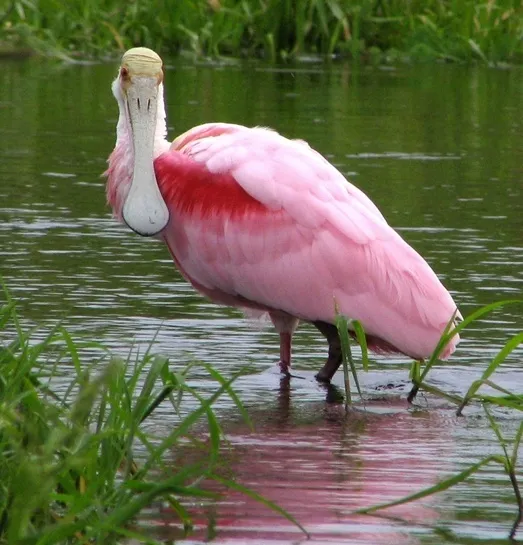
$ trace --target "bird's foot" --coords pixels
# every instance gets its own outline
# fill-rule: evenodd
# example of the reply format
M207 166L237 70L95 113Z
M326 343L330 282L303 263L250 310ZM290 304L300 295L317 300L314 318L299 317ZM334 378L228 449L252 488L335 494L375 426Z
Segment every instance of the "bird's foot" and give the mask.
M290 369L290 363L282 360L281 359L278 363L280 370L280 371L284 376L289 377L291 376Z
M321 369L315 376L316 380L323 383L329 383L334 375L341 364L341 354L335 353L333 357L330 353L329 357Z

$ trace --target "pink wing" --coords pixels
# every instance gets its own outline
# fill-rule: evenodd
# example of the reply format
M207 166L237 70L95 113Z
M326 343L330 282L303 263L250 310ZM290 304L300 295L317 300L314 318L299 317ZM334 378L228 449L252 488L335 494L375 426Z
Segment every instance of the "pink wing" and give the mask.
M304 320L334 322L336 302L341 313L362 323L367 333L383 339L404 353L417 358L429 356L457 306L427 263L388 225L375 205L320 155L303 142L289 140L270 130L221 124L197 127L176 140L170 151L156 159L155 168L161 191L171 212L171 221L163 235L181 271L200 291L223 303L266 309L278 309ZM457 335L444 356L452 352L458 340Z

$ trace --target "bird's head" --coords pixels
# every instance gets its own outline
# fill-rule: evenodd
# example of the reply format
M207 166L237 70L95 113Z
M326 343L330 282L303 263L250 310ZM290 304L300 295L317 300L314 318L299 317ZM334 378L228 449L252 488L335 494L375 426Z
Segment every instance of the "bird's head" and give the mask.
M143 236L155 235L165 228L169 220L169 212L158 187L153 164L155 156L155 139L158 135L157 127L159 106L161 102L160 111L163 111L162 83L163 79L162 60L153 50L141 47L128 50L123 56L117 77L112 86L113 93L119 104L121 121L125 124L124 130L129 134L134 154L134 167L131 184L125 200L122 213L124 221L133 230Z

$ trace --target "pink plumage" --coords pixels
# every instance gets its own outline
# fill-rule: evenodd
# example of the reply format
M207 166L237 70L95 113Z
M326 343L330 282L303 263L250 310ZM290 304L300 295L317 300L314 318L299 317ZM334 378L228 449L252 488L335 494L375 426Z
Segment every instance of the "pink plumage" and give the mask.
M268 311L280 335L282 371L290 365L290 340L299 320L313 323L329 340L329 359L319 379L330 380L340 362L339 343L334 326L336 311L363 324L371 347L381 352L399 352L416 359L426 358L432 353L447 323L457 311L454 301L425 260L390 227L378 209L363 192L348 182L336 168L303 141L290 140L271 130L218 123L198 126L178 137L169 147L162 141L155 143L154 172L159 191L169 213L169 220L157 236L164 240L183 275L198 290L218 303ZM109 160L108 199L120 219L133 174L133 148L129 137L119 133L117 145ZM453 352L460 338L456 335L441 355L444 359Z

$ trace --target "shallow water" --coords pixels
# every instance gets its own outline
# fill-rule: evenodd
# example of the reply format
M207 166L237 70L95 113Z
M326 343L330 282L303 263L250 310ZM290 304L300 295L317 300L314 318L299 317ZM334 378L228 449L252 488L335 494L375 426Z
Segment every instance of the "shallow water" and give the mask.
M511 491L501 467L488 466L469 482L434 497L391 511L406 521L351 515L352 510L410 494L466 467L498 449L493 434L479 410L471 408L466 418L455 418L451 408L427 395L415 410L406 406L408 361L373 358L380 365L363 377L367 407L346 418L340 405L326 402L327 392L312 379L326 351L323 341L313 329L303 326L296 337L294 366L298 377L283 385L273 366L278 356L278 336L243 320L237 311L215 306L196 294L174 270L166 250L158 243L138 237L111 220L100 175L114 143L117 108L109 90L115 65L69 66L30 60L0 62L0 270L26 321L48 327L63 319L73 333L98 339L125 355L133 344L146 347L156 335L154 349L181 363L194 359L210 363L227 376L245 368L250 374L237 380L236 389L248 407L256 428L253 434L239 421L236 409L224 398L217 407L232 444L226 454L239 481L274 499L301 521L317 543L504 543L516 512ZM212 120L272 126L288 136L306 139L374 200L392 225L428 260L451 291L464 315L482 304L523 295L523 206L522 69L500 70L454 66L424 66L381 69L309 64L289 69L253 64L225 65L186 65L176 60L166 73L166 97L171 136L196 124ZM463 393L508 339L523 328L523 311L515 305L494 313L468 330L452 362L434 372L433 380L446 391ZM234 492L212 508L197 509L200 527L213 520L221 543L299 544L304 538L295 527L254 502ZM500 383L519 392L523 389L522 349L511 354L497 376ZM167 538L178 535L173 515L157 505L148 515L159 533ZM516 415L499 411L501 426L510 438L519 422ZM197 367L191 378L203 392L215 387ZM153 424L160 428L175 422L166 408ZM207 532L199 529L193 542L203 539Z

